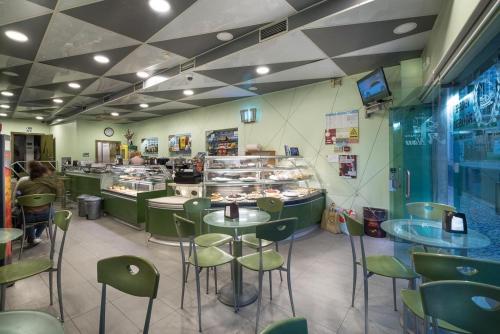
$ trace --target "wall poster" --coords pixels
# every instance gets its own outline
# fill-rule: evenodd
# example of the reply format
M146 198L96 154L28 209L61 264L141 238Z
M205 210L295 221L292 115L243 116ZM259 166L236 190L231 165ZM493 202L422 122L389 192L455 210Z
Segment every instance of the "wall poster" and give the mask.
M168 146L169 144L169 151L171 154L184 155L190 155L191 153L191 134L178 134L174 135L169 135Z
M154 156L158 155L158 137L152 137L150 138L145 138L141 139L141 151L143 155L148 156Z
M238 128L229 128L231 129L210 130L206 132L206 150L208 155L224 156L229 155L238 155Z
M331 145L341 143L350 144L355 143L359 143L359 110L350 110L352 111L339 112L326 114L325 145Z
M357 155L340 155L338 156L339 166L339 176L346 178L353 179L357 177Z

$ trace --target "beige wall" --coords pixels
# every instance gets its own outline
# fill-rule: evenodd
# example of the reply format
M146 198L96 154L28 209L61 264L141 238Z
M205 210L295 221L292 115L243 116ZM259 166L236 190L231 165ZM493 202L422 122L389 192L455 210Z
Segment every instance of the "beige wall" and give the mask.
M47 125L38 121L33 120L33 121L29 120L9 119L0 118L0 122L2 125L2 129L1 133L10 135L12 131L13 132L17 132L26 133L28 127L32 127L32 133L49 134L50 132L50 127Z

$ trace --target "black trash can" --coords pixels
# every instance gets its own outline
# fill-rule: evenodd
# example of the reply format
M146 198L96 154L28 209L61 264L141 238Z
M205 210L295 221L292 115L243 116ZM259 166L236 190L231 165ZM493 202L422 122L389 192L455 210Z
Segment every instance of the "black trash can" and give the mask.
M86 203L85 200L91 195L86 195L84 194L77 197L78 205L78 216L81 217L86 217L87 215Z
M90 196L85 199L86 209L86 215L88 220L95 220L100 218L101 216L102 204L101 206L102 200L102 198L94 196Z

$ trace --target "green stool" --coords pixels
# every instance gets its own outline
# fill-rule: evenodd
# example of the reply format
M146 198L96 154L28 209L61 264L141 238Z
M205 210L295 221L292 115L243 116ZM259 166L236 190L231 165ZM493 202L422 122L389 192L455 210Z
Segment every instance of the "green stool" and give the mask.
M105 328L106 292L106 286L109 285L127 294L139 297L149 297L149 301L146 316L143 333L148 334L153 302L157 296L160 274L154 265L148 261L139 257L133 256L119 256L100 260L97 264L97 281L102 284L101 303L100 313L99 334L105 334Z
M59 320L46 312L32 311L19 310L17 311L0 312L0 334L23 334L27 333L34 334L63 334L64 332L62 324Z
M6 291L6 286L17 281L45 272L49 272L50 305L53 305L53 272L56 272L57 278L57 283L58 299L60 311L60 320L64 321L61 275L63 252L65 243L66 235L72 215L70 211L62 210L64 211L57 211L54 216L54 223L56 227L53 232L50 251L49 258L39 258L21 261L0 267L0 311L3 311L5 307ZM63 233L58 254L57 266L54 267L55 244L57 233L57 228L62 229Z
M23 236L21 239L21 246L19 256L19 260L21 259L24 247L25 240L26 234L26 229L34 226L43 224L47 225L49 237L52 241L52 219L53 205L56 199L56 194L36 194L34 195L28 195L17 197L17 202L21 209L22 224ZM31 223L25 223L25 212L26 208L45 206L45 205L49 206L49 218L47 221L43 221Z
M274 270L286 271L287 275L288 290L290 299L293 316L295 317L295 312L292 293L291 282L291 262L294 236L297 225L297 217L277 220L258 225L256 227L256 236L259 241L259 252L247 255L237 258L237 260L243 267L253 271L257 271L259 275L259 282L258 301L255 334L258 331L262 293L262 284L264 272L270 272ZM268 240L272 242L276 242L284 240L290 237L291 239L286 264L284 268L285 261L281 254L274 250L269 250L263 251L262 240Z
M413 260L416 272L421 275L425 282L433 281L452 280L464 280L493 285L500 286L500 262L486 260L474 259L466 257L440 254L424 253L413 253ZM418 290L412 290L402 289L401 296L404 306L404 312L411 311L413 315L422 320L425 318L420 294ZM437 320L437 326L446 330L461 333L467 332L441 320ZM403 325L405 334L407 330L406 313L403 318Z
M211 207L211 200L208 198L194 198L184 203L183 206L187 219L196 222L195 231L197 236L194 239L195 245L202 247L218 247L225 244L229 244L231 254L231 242L233 237L229 235L220 233L208 233L208 228L206 234L204 231L204 225L203 218L208 209ZM207 268L206 275L206 292L208 295L209 285L209 271ZM215 292L217 295L217 272L215 267L214 269L214 274ZM188 265L187 272L189 272L189 262ZM186 276L186 282L187 280L187 275Z
M202 269L210 270L208 268L214 268L232 262L235 258L226 252L214 246L206 247L202 247L198 250L194 240L196 223L175 214L173 216L179 240L181 254L182 266L183 271L182 276L181 310L183 307L185 288L187 281L187 272L186 265L191 265L195 267L197 293L198 315L198 323L199 331L202 332L201 319L200 282L200 273ZM187 260L186 259L184 248L184 239L188 239L189 249L189 254ZM234 298L235 312L236 310L236 293L234 293ZM233 289L235 288L236 280L233 280Z
M368 279L375 274L378 275L392 278L393 288L393 296L394 310L397 311L396 294L396 279L408 279L413 286L418 275L412 269L408 267L394 256L366 256L365 253L363 238L364 234L364 225L346 214L344 215L346 222L352 251L353 265L353 286L351 307L354 306L357 275L357 265L361 265L363 272L364 293L365 329L365 334L368 334ZM353 236L358 236L360 241L361 257L361 263L357 258L354 240Z
M426 319L431 319L434 334L438 334L438 319L454 325L466 332L480 334L497 334L500 329L500 287L481 283L465 281L441 281L423 284L420 288L423 309ZM429 333L429 327L425 326L426 333Z
M308 334L307 319L298 317L296 318L292 318L276 322L266 327L260 334Z

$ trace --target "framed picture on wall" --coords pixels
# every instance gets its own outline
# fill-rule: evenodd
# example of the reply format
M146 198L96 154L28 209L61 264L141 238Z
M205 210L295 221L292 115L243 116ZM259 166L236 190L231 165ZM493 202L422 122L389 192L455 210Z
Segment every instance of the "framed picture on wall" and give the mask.
M238 128L231 128L227 129L215 130L210 130L206 132L206 150L208 155L222 156L231 155L238 155Z
M141 153L146 156L154 156L158 155L158 137L153 137L149 138L145 138L141 139Z
M191 134L178 134L174 135L169 135L168 139L169 153L173 155L190 155L191 153Z

